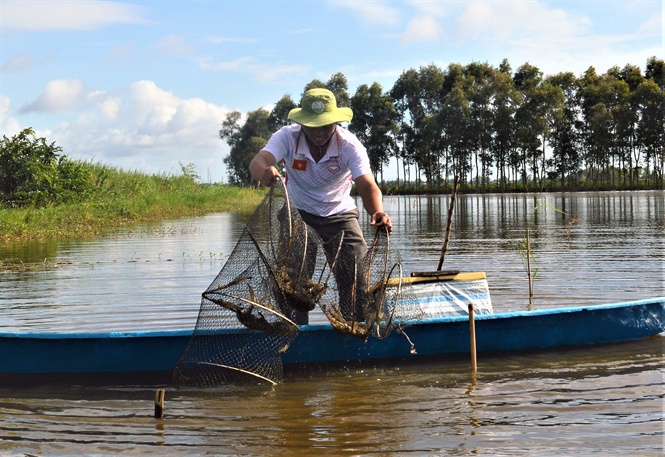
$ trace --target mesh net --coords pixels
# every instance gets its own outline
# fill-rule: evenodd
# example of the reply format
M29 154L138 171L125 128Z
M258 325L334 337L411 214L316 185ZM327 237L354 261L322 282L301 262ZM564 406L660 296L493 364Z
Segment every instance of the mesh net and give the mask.
M343 242L343 231L325 243L302 219L298 211L292 206L283 183L274 184L245 227L233 251L219 273L203 294L196 326L187 348L174 370L174 384L207 387L224 383L259 379L275 384L282 379L281 354L287 350L300 331L297 321L318 305L335 329L340 333L364 339L373 334L381 339L394 329L399 330L425 316L410 288L402 283L402 270L398 251L390 248L389 237L385 229L378 230L365 255L354 254Z
M299 327L293 322L297 312L310 311L330 291L327 283L333 279L325 261L310 254L322 241L304 223L295 209L290 204L284 187L279 183L272 187L245 227L227 262L203 294L196 327L186 350L175 368L174 381L176 385L210 386L245 378L249 376L275 383L282 378L282 370L280 354L286 350L298 333Z
M399 251L391 248L388 234L385 228L379 228L375 234L373 241L364 256L354 255L341 247L332 267L339 284L337 295L318 303L331 324L339 333L351 335L365 340L371 335L383 339L393 330L401 331L407 326L426 317L414 294L412 286L404 283Z

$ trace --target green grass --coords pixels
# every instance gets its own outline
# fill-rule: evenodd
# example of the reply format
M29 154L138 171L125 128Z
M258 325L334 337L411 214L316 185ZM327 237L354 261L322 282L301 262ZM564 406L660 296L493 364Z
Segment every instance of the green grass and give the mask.
M188 176L149 175L96 164L86 164L90 172L91 190L75 202L38 208L34 207L8 209L0 207L0 240L42 239L57 238L89 238L111 232L116 228L143 222L174 219L228 211L252 213L265 194L265 189L242 188L226 185L200 185Z

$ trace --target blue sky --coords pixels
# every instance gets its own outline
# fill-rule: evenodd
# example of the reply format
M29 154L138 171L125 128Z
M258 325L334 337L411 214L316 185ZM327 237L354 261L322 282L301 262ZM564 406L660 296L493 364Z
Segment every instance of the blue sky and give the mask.
M601 74L614 65L636 64L643 70L649 56L665 57L663 1L534 1L530 0L510 1L220 1L116 1L0 0L0 134L11 136L28 127L62 147L68 156L150 173L180 173L180 164L194 163L203 181L221 181L228 175L221 161L229 148L218 136L219 127L228 112L269 108L286 93L297 101L305 84L316 78L326 82L334 73L342 72L347 78L351 95L360 84L379 83L388 91L403 71L433 63L444 69L451 63L487 62L496 67L506 57L514 69L527 62L540 68L546 75L569 70L579 75L592 65Z

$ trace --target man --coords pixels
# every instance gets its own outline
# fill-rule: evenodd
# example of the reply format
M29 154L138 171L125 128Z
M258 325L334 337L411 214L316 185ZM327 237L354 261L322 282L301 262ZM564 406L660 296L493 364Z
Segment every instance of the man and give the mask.
M357 259L363 259L367 248L358 220L359 212L350 193L354 181L366 211L371 215L371 226L385 227L390 234L392 227L390 217L384 212L381 192L373 178L366 150L354 134L338 126L339 122L350 122L353 116L351 108L337 107L335 95L327 89L311 89L303 95L300 107L290 111L288 119L296 122L275 132L266 145L251 161L249 169L253 178L268 187L281 175L274 165L283 161L286 174L286 187L290 198L304 220L326 243L343 230L343 255L350 253ZM349 272L335 271L341 296L354 280ZM354 304L341 299L342 312L356 319L362 319L361 313Z

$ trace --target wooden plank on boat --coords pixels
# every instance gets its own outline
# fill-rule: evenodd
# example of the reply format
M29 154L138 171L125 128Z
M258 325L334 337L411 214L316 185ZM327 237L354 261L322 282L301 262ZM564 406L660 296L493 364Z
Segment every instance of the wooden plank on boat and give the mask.
M453 276L459 274L461 270L437 270L433 271L422 271L412 272L411 275L413 277L430 277L449 276Z

